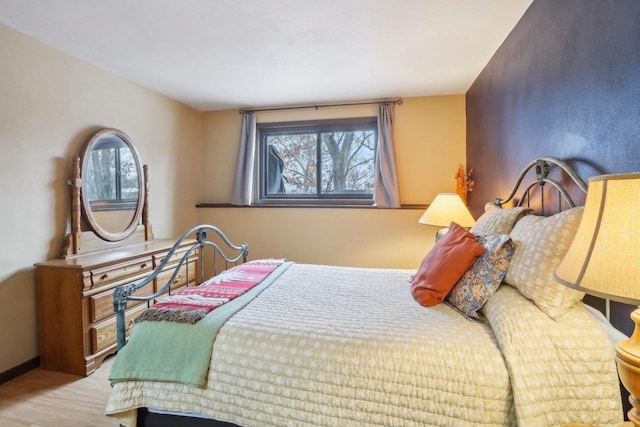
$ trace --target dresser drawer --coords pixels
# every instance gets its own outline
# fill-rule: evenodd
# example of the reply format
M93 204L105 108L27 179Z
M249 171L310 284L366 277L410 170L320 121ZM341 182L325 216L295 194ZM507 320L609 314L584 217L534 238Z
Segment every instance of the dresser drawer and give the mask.
M195 273L196 267L195 262L189 262L188 267L188 279L187 276L187 265L183 265L179 270L171 286L171 293L175 292L176 290L184 286L188 283L191 285L195 284ZM157 293L163 286L165 286L173 273L174 269L170 269L158 275L156 279L156 285L155 289Z
M93 353L96 353L107 348L117 342L117 330L115 316L113 318L97 324L90 328L91 344ZM139 305L126 311L125 316L126 331L128 332L134 324L134 320L147 308L147 304L139 304Z
M186 253L188 248L181 248L174 252L173 254L166 264L169 266L174 263L177 263L184 255ZM164 261L168 254L168 250L167 252L158 253L153 256L154 258L155 265L158 266ZM195 260L197 256L197 251L193 251L189 257L189 261L191 262Z
M102 286L112 282L145 272L149 272L153 269L152 259L150 258L139 258L128 263L118 264L98 269L91 270L91 278L92 288Z
M115 315L113 305L113 293L115 288L111 288L110 290L89 296L90 318L90 322L95 322L103 319L109 316ZM153 282L150 282L135 293L136 296L147 296L153 294ZM139 301L131 300L133 301L128 301L127 306L132 307L143 302L144 301ZM140 280L144 278L146 276L141 276Z

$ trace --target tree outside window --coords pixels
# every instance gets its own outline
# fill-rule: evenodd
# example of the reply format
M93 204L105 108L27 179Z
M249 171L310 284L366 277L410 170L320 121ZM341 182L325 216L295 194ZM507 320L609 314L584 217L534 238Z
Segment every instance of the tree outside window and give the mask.
M261 162L260 185L260 196L261 201L282 200L288 203L315 201L323 201L331 203L332 200L353 201L372 203L374 184L374 166L377 138L377 122L375 117L330 121L265 124L259 125Z

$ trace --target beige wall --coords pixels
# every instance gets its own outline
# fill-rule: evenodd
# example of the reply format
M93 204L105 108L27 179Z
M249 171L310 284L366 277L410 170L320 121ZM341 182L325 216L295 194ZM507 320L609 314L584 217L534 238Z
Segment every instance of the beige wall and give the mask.
M424 255L433 245L436 229L416 223L423 211L415 209L404 209L398 210L366 208L256 208L227 207L223 208L199 208L199 222L216 225L224 231L235 244L249 243L250 259L281 257L300 263L324 264L366 267L408 268L415 269Z
M230 202L241 116L234 110L203 114L36 41L0 24L0 147L1 213L0 234L4 238L0 258L0 373L37 356L37 315L33 263L59 256L69 224L69 189L66 182L70 175L70 160L95 131L105 127L120 128L132 138L143 160L150 168L150 197L151 217L156 237L174 237L198 222L218 225L236 241L249 241L252 258L275 256L302 262L360 266L414 268L433 243L435 229L417 224L420 209L389 210L369 208L194 208L197 202ZM404 105L396 106L395 138L402 204L428 204L437 193L455 190L454 173L465 157L464 95L443 97L405 99ZM375 106L259 113L259 122L375 115Z
M415 268L428 249L433 245L435 228L418 224L417 220L423 211L414 209L391 210L371 208L244 208L216 207L198 209L198 221L219 226L236 242L248 242L252 259L267 257L285 257L298 262L378 267ZM428 204L438 192L455 192L454 177L458 166L465 160L465 95L434 97L406 98L403 105L395 106L395 122L394 135L402 204ZM203 170L203 184L200 202L230 203L241 119L237 110L204 113ZM375 106L332 108L258 113L257 122L263 122L376 115Z
M0 234L3 240L0 252L0 373L38 356L36 298L33 264L60 255L63 241L69 222L69 188L66 183L70 175L70 157L79 153L82 145L97 130L106 127L119 128L129 135L138 149L143 162L149 165L151 188L150 197L151 217L156 237L174 237L197 221L195 205L200 191L200 165L202 134L202 116L199 112L67 55L0 24L0 179L1 209Z

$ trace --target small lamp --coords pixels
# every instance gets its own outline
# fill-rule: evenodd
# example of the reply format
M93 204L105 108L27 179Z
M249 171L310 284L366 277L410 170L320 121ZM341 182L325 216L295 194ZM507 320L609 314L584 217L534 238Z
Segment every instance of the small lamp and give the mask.
M439 230L436 235L436 241L444 235L448 231L448 227L452 221L463 227L470 227L474 225L475 221L468 209L458 194L454 193L439 193L423 214L418 222L422 224L435 226L446 227Z
M565 285L589 294L635 305L640 304L640 215L640 173L603 176L591 177L582 219L573 242L566 255L554 274L556 280ZM616 347L616 359L620 378L623 384L630 393L630 401L633 407L628 414L629 418L635 426L640 426L640 334L640 310L636 309L631 316L636 325L633 334L630 339L620 342Z

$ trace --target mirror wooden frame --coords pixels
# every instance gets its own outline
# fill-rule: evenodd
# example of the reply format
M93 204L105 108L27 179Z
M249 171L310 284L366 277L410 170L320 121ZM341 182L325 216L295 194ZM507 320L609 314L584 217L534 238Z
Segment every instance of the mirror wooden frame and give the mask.
M102 239L113 242L122 240L130 236L135 230L136 226L140 224L143 206L144 206L144 185L143 170L139 154L128 135L119 130L107 128L97 132L89 141L85 146L81 156L82 196L81 198L84 217L92 231ZM102 226L95 216L95 211L92 207L89 199L87 189L88 181L87 177L89 170L91 154L103 140L114 137L123 141L132 152L137 172L138 193L133 215L128 225L121 230L116 232L109 231Z
M73 157L73 165L72 178L67 183L72 187L71 220L71 233L67 235L63 257L81 254L153 240L153 232L149 222L148 207L149 190L148 179L148 166L142 164L137 150L128 135L118 129L106 128L95 133L83 148L81 155ZM87 174L88 168L89 156L93 148L105 137L119 137L130 149L133 155L138 173L138 192L137 203L133 217L127 227L118 232L111 232L104 229L93 215L90 202L84 195L86 188L86 183L83 177ZM90 229L83 231L83 224Z

